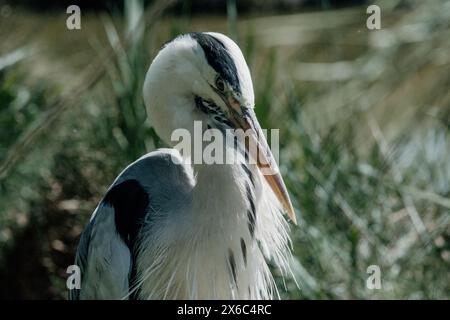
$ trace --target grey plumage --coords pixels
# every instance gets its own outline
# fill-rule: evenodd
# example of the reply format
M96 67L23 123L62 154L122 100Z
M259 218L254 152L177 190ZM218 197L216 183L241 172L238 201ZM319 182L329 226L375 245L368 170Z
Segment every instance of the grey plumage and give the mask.
M206 123L205 128L218 128L224 137L230 135L226 128L249 128L266 158L275 165L275 172L272 179L262 175L259 164L248 164L249 151L246 145L232 137L233 145L224 144L224 153L237 153L233 164L187 164L185 156L173 149L162 149L149 153L127 167L115 180L99 204L82 234L75 261L81 270L81 289L70 292L71 299L206 299L266 299L276 297L276 287L266 260L273 260L285 275L288 271L289 247L288 225L282 215L284 206L292 219L296 219L287 192L266 143L253 110L254 98L250 73L240 50L231 39L217 33L195 33L178 37L163 47L150 66L144 85L144 99L155 130L167 144L172 144L171 135L174 129L184 128L191 132L195 121Z
M127 297L133 284L131 274L137 260L138 247L136 241L127 246L126 242L121 237L114 219L117 215L115 208L105 200L115 187L127 181L138 181L145 192L148 201L139 232L151 234L153 221L164 217L177 208L181 210L189 204L189 193L193 187L192 179L181 164L177 165L172 162L170 150L162 149L156 152L149 153L129 166L119 175L102 200L84 231L80 239L76 257L76 264L81 268L82 279L81 290L72 290L70 298L77 299L86 297L93 298L113 298ZM125 256L124 263L115 263L116 256ZM100 234L99 229L101 225L109 231ZM113 281L105 281L104 277L115 279ZM112 248L117 248L116 252L111 252Z

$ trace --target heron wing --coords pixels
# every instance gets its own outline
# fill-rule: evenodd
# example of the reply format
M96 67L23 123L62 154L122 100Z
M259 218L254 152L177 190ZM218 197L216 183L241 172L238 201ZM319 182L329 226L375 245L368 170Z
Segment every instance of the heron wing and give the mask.
M134 245L137 234L146 214L148 205L148 195L144 189L137 180L129 179L115 185L108 191L96 210L93 217L83 233L79 245L76 258L76 264L81 268L81 290L74 290L72 298L107 299L119 299L128 297L129 288L135 274L133 261Z
M142 240L141 230L145 229L144 238L149 236L147 228L143 228L148 215L157 209L158 215L169 214L179 199L183 199L192 185L192 174L182 165L173 161L173 156L180 157L173 154L173 150L163 149L144 156L129 166L120 174L94 212L93 216L81 235L75 261L81 272L81 288L70 290L69 299L121 299L130 297L130 289L133 285L136 275L136 269L138 238Z

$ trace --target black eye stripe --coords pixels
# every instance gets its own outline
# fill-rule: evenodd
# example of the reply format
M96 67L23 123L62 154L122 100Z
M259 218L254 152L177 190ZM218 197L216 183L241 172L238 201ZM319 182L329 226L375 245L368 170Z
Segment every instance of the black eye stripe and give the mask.
M193 32L195 33L190 33L190 36L195 39L202 48L205 54L207 60L210 66L220 75L222 79L229 83L233 88L236 93L241 93L237 70L236 66L233 59L225 46L220 40L213 36L205 33Z

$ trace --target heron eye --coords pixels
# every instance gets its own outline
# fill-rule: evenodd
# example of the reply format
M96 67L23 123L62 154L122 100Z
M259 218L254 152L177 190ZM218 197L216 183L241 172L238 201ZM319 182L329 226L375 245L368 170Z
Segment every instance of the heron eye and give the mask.
M217 89L223 92L225 89L225 84L222 78L218 76L216 79L216 80L215 84Z

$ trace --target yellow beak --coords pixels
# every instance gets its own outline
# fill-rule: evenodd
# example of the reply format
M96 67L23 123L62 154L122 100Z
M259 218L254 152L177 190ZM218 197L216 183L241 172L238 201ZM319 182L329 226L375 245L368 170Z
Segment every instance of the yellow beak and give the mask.
M281 175L277 164L270 149L260 126L252 109L241 116L242 111L240 105L237 100L230 96L227 101L229 106L234 110L233 115L233 119L230 119L237 127L248 133L249 143L245 143L246 152L255 160L258 167L263 174L268 184L294 224L297 224L296 216L288 192ZM252 144L257 148L252 148Z

